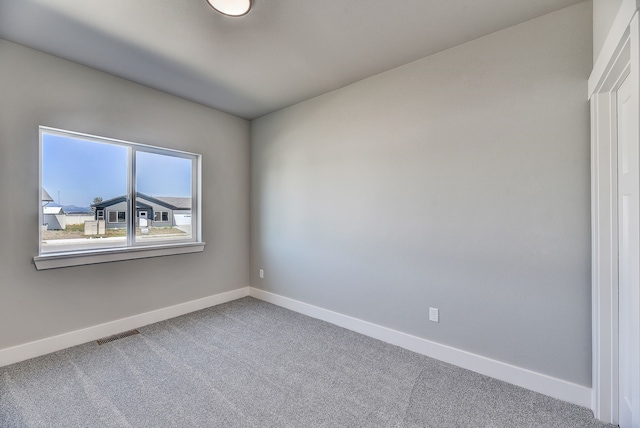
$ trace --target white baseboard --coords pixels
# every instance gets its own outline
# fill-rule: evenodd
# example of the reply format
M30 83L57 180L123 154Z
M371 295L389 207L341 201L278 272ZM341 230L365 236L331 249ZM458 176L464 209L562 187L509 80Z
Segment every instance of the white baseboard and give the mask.
M394 345L497 379L540 393L587 408L591 408L591 388L586 387L472 353L424 339L345 315L285 297L251 287L249 295L256 298L339 326Z
M256 298L339 326L448 363L559 399L585 407L591 408L591 388L575 384L559 379L414 336L365 321L255 288L245 287L234 290L98 325L0 350L0 367L15 363L95 340L104 337L238 299L249 295Z
M0 367L43 355L119 333L203 309L238 299L249 295L249 287L242 288L218 294L172 306L98 325L27 343L0 350Z

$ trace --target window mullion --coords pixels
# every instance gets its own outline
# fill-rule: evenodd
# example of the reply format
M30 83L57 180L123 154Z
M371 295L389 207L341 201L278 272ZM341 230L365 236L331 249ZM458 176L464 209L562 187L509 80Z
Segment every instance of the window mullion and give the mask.
M135 245L135 235L136 227L135 229L136 217L136 191L135 187L136 179L136 168L135 161L136 149L133 147L129 147L128 154L128 187L127 210L127 246L131 247Z
M192 218L191 222L193 230L192 239L195 241L202 241L201 228L201 205L202 201L200 200L202 188L202 157L197 157L192 160L192 204L191 210L192 214Z

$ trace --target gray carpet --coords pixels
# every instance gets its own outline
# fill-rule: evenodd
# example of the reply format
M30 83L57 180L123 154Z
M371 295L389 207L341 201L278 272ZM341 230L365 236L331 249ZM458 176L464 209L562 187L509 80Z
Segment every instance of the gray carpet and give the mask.
M589 410L563 402L407 351L335 326L250 298L246 298L142 328L139 334L99 346L93 342L0 369L0 427L425 427L608 427L596 421Z

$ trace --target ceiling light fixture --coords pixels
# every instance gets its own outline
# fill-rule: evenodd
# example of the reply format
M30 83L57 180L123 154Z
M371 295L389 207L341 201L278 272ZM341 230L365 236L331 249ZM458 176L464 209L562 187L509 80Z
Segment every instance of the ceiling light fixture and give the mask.
M245 15L249 12L252 6L252 0L207 0L208 4L220 13L228 16L237 17Z

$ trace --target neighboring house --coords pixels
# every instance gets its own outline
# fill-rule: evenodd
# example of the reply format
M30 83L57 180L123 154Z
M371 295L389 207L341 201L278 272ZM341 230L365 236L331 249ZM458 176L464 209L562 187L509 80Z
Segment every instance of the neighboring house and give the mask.
M192 205L191 198L179 197L161 197L159 196L154 198L172 209L173 225L177 226L186 225L191 225L191 207ZM156 221L154 217L154 225Z
M43 206L43 223L47 226L47 230L62 230L66 229L66 214L62 206Z
M66 215L64 209L60 206L56 204L51 204L54 200L46 190L42 187L41 192L41 197L43 213L42 221L47 230L62 230L66 228Z
M47 226L47 230L65 230L67 225L77 225L84 224L85 221L94 220L94 216L91 212L90 208L86 207L80 207L73 205L67 205L63 206L55 202L48 192L42 187L41 199L43 206L43 226Z
M138 219L143 218L149 220L152 227L170 227L191 224L191 198L169 197L154 197L146 195L142 193L136 193L136 225L138 225ZM95 220L106 220L106 228L122 228L126 227L126 207L127 203L125 195L91 205L95 210Z
M42 192L41 199L43 204L45 205L51 202L53 202L53 199L47 191L43 188L42 187Z

